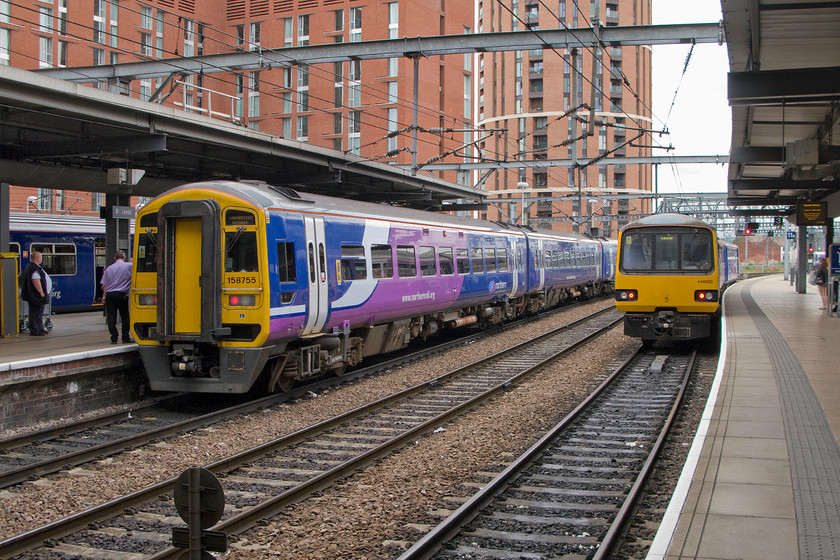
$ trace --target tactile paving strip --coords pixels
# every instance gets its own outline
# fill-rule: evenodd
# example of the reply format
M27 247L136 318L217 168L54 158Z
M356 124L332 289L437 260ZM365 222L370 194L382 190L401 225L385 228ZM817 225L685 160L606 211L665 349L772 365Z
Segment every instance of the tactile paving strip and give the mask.
M799 537L800 559L840 559L840 450L813 389L802 367L781 334L758 306L747 288L742 292L744 301L762 336L773 367L782 403L783 420L787 437Z

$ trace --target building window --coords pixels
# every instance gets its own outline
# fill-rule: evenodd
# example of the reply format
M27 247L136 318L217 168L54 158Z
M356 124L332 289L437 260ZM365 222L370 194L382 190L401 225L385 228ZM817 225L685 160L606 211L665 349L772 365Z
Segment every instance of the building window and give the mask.
M298 46L305 46L309 44L309 14L305 15L298 15Z
M309 110L308 104L309 84L309 70L307 65L302 64L298 66L297 73L297 109L300 113Z
M388 82L388 103L396 104L399 101L398 96L398 81Z
M292 138L291 123L291 118L281 118L282 128L282 137L287 138Z
M464 74L464 116L467 120L472 118L472 74Z
M341 134L343 130L343 117L341 113L333 113L333 134Z
M361 120L361 111L349 111L348 116L348 151L356 155L360 155L360 142Z
M93 23L93 42L101 44L105 44L105 30L106 4L105 0L94 0Z
M361 104L361 61L357 60L351 60L349 64L348 96L349 94L348 105L350 107L359 107Z
M53 29L53 9L50 7L45 7L41 6L43 7L39 7L39 31L45 33L52 33Z
M344 31L344 12L343 8L338 10L334 10L334 31Z
M296 139L302 141L308 141L308 116L297 116L297 124Z
M147 101L151 98L152 92L152 83L151 79L141 79L140 82L140 89L139 94L141 100Z
M254 72L249 72L248 97L248 117L257 117L260 115L259 98L259 71Z
M155 58L162 58L163 49L164 17L165 12L162 10L157 10L156 27L156 45Z
M68 13L67 0L59 0L58 5L58 30L59 34L63 36L67 34L68 17Z
M152 56L153 52L152 37L150 33L141 33L140 45L141 51L141 55L148 56Z
M249 51L257 51L260 47L260 22L253 22L249 24Z
M111 47L116 48L118 45L119 34L118 19L118 9L119 7L118 0L111 0L110 5L110 10L109 31L110 39L109 43Z
M243 115L244 93L245 88L244 83L244 76L241 74L235 74L236 88L236 98L234 106L234 116L241 118Z
M10 15L10 7L11 5L10 0L0 0L0 23L10 23L11 20Z
M39 37L39 68L51 68L53 63L52 48L52 38L48 37Z
M293 18L283 18L284 30L284 48L293 47Z
M334 107L339 108L343 106L343 62L334 62Z
M362 13L361 8L350 8L350 42L361 42L362 24Z
M10 31L6 29L0 29L0 65L4 65L6 66L10 65Z
M396 108L388 108L388 132L394 132L398 130L398 123L397 118L398 112ZM398 138L396 135L388 137L388 152L395 152L398 148Z
M195 55L194 46L194 21L187 19L183 20L184 28L184 40L183 57L191 57Z
M152 7L148 6L141 6L141 22L140 27L144 29L151 30L153 29L153 11Z

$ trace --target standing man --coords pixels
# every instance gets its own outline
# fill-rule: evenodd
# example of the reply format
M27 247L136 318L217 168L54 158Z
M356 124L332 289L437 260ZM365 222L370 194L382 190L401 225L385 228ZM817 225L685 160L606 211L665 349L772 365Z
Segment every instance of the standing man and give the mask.
M46 271L41 267L42 257L41 252L33 251L30 256L30 260L21 276L21 283L22 289L21 298L29 303L28 316L29 336L42 336L48 334L48 330L44 328L42 316L44 308L49 301L50 293Z
M117 250L115 254L115 261L104 270L100 283L105 294L106 319L111 338L111 344L118 344L118 331L116 327L117 310L120 315L122 335L122 343L133 343L129 330L130 325L129 318L129 296L132 267L130 263L125 262L125 253L121 250Z

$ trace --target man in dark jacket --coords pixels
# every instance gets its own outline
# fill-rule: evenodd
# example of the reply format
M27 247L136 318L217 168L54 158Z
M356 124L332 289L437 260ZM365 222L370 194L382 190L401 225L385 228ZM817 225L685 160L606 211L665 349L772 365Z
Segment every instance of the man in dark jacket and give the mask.
M28 320L30 336L42 336L48 334L48 330L44 328L42 316L44 307L49 301L49 292L47 286L47 274L41 266L42 256L40 252L35 251L30 254L30 261L21 276L21 298L29 303Z

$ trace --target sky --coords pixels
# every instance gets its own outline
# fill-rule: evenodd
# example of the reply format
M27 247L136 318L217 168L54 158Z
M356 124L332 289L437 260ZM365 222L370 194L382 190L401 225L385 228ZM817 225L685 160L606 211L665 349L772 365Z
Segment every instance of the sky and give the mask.
M653 47L653 102L654 128L662 130L664 125L671 134L654 139L656 144L675 147L670 151L655 149L652 155L725 155L729 153L731 138L731 114L726 95L726 74L729 70L726 45L712 44L696 44L684 75L685 60L691 49L691 45L666 45ZM726 193L727 166L718 164L695 164L691 165L660 165L658 169L658 187L660 193ZM720 0L652 0L653 24L699 23L712 23L722 19Z

